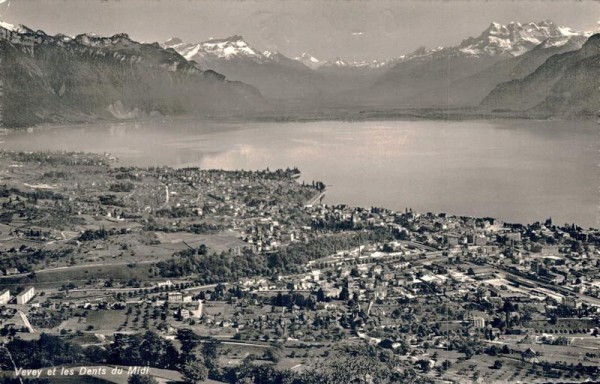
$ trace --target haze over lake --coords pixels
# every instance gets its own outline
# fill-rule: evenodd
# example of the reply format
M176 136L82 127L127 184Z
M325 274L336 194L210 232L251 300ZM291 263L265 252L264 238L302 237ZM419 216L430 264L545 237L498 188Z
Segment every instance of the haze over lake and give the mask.
M176 120L167 122L149 122L43 128L9 133L1 137L0 148L14 150L59 150L110 153L119 158L119 164L140 166L161 165L232 169L273 169L297 166L303 173L302 180L322 180L329 186L325 203L343 203L362 206L380 206L395 209L410 207L419 212L444 212L460 215L496 217L507 221L527 223L552 217L556 223L573 222L584 227L598 227L598 208L597 127L595 122L569 121L398 121L278 123L222 123L188 120Z

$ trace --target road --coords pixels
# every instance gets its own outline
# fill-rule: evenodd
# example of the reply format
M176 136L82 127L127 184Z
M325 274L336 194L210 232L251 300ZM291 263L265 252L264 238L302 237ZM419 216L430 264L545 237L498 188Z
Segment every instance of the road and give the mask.
M36 333L35 329L32 326L27 317L25 313L20 310L17 311L25 325L28 329L30 333Z

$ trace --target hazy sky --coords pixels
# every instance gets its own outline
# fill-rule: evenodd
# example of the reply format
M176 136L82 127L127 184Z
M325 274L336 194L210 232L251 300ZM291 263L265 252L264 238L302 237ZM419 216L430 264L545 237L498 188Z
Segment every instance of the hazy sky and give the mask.
M35 29L41 29L50 34L62 33L73 35L85 32L93 32L104 36L126 31L133 39L149 42L162 42L175 35L191 43L239 33L255 48L279 51L291 57L307 51L320 59L328 59L336 56L356 60L393 58L412 51L421 46L432 47L457 44L466 37L479 35L492 21L504 23L512 21L528 22L549 19L562 26L568 26L578 30L597 30L600 17L600 1L559 1L555 0L521 1L449 1L373 0L369 1L349 0L227 0L223 1L209 0L7 0L11 4L0 18L14 24L23 24Z

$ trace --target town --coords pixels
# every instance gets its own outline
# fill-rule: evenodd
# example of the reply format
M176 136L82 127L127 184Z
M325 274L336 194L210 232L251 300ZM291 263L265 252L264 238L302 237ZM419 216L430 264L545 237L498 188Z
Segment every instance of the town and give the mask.
M600 230L555 222L549 217L530 224L507 223L493 218L477 218L371 207L367 208L326 203L325 183L303 180L300 170L233 171L159 167L138 168L121 166L114 156L81 153L0 151L0 351L3 379L20 378L19 369L40 370L40 381L58 383L68 382L65 376L48 374L48 368L73 369L78 383L169 382L332 382L425 382L530 382L534 383L598 381L600 374Z

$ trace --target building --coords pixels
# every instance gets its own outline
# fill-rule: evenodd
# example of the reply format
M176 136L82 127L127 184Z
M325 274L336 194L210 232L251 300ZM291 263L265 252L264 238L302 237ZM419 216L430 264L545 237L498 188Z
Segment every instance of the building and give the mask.
M16 296L17 304L25 304L27 303L34 297L35 293L35 288L31 286L30 286Z
M168 301L171 302L183 302L183 294L180 292L169 292L168 295Z
M512 241L517 242L521 241L521 233L519 232L509 232L511 233L507 233L506 236L507 239Z
M157 285L158 288L166 287L170 287L174 285L170 280L167 280L163 282L158 282Z
M0 294L0 305L2 305L7 304L10 299L10 291L7 289L3 291Z
M570 309L574 309L576 310L581 308L582 302L575 297L569 296L564 296L562 299L562 304L568 308Z
M460 238L458 235L454 234L450 234L446 235L446 241L448 245L453 246L458 245L460 240Z
M474 317L472 321L473 326L476 328L484 328L486 323L484 318L482 317Z
M179 311L179 315L180 319L185 320L190 318L190 312L188 309L182 308Z

